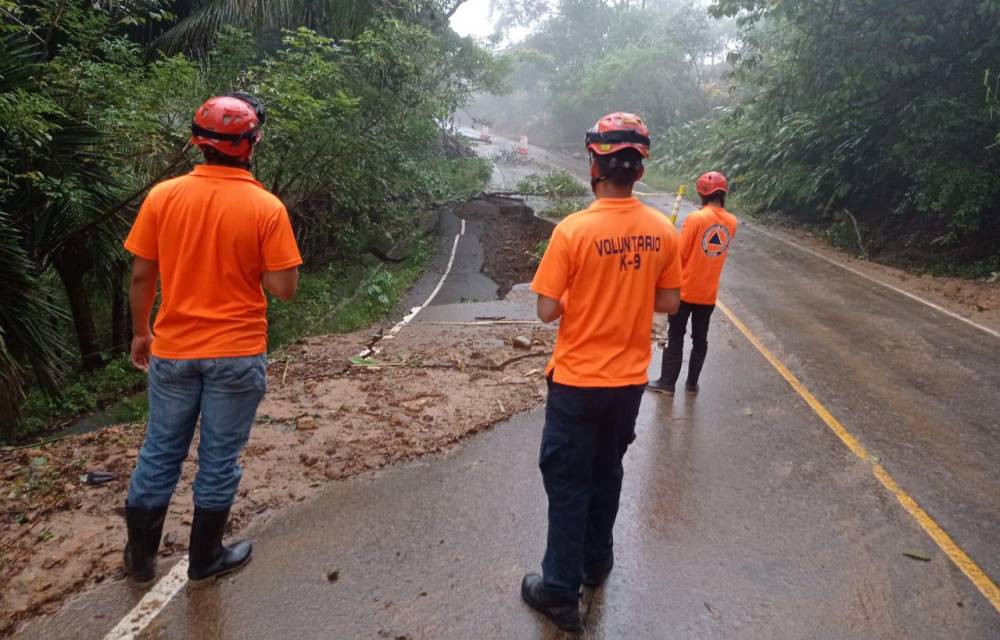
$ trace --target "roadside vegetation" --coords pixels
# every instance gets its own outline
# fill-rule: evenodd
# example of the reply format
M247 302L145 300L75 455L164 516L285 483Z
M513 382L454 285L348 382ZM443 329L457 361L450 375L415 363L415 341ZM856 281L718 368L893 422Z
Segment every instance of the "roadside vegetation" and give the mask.
M481 100L475 111L497 130L529 135L540 144L580 152L583 132L603 113L621 110L640 112L652 129L654 157L645 180L660 189L675 190L709 168L729 174L737 213L766 216L805 227L854 254L923 271L980 278L1000 271L1000 83L1000 1L960 0L951 3L853 0L716 0L707 3L688 0L498 0L502 31L527 26L531 33L506 51L514 63L509 96Z
M554 170L544 175L530 174L518 182L515 189L519 194L541 196L552 198L577 197L586 196L589 192L583 184L568 172L564 170Z
M588 206L588 202L582 199L573 198L569 199L563 198L555 201L549 206L541 210L539 215L546 218L561 219L573 213L580 211Z
M475 159L449 127L449 116L475 93L501 90L506 64L471 40L458 37L446 23L452 3L424 0L394 3L372 0L280 4L147 0L129 3L66 0L0 1L0 443L23 439L70 415L97 409L139 385L126 360L131 327L126 298L130 261L120 244L147 189L158 181L188 171L200 156L188 143L190 118L196 106L210 95L241 89L255 94L267 104L268 117L255 168L256 177L287 204L307 266L300 301L272 307L272 337L277 344L300 337L302 331L356 328L385 314L425 262L418 216L438 204L478 193L489 176L489 165Z
M589 195L589 190L576 178L566 170L557 169L543 175L535 174L530 174L519 181L514 189L518 194L545 198L547 203L537 214L544 218L561 219L570 214L586 208L588 201L583 197Z

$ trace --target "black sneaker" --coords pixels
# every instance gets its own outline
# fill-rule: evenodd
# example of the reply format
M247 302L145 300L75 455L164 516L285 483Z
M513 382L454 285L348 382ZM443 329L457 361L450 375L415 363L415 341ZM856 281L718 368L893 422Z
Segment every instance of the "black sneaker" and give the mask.
M531 573L524 576L521 587L521 594L524 601L531 607L544 615L561 630L571 632L582 632L583 628L581 623L577 599L575 598L571 601L553 595L551 591L545 586L541 574Z
M675 384L667 383L659 379L654 381L649 382L646 388L650 391L658 393L662 393L672 395L675 393Z
M688 393L697 394L699 391L699 385L696 383L691 383L689 382L685 384L685 388Z

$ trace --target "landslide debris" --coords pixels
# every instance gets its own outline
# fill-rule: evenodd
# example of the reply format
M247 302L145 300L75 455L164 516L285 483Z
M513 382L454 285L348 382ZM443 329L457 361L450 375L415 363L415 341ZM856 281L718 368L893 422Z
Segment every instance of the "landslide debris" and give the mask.
M554 337L550 329L503 326L449 326L410 324L404 336L381 342L382 351L364 364L351 364L370 339L363 333L306 338L269 364L269 389L242 460L244 475L230 525L234 531L265 520L280 507L308 498L328 482L447 448L469 434L476 433L540 403L544 389L543 368ZM29 449L0 451L0 584L0 637L31 615L54 611L65 598L86 586L121 578L121 548L124 542L123 503L129 477L143 437L144 424L115 426ZM196 468L196 442L169 510L160 554L165 560L185 552L192 512L191 486ZM87 484L87 471L97 469L113 476L100 484ZM518 335L531 338L531 352L511 344Z

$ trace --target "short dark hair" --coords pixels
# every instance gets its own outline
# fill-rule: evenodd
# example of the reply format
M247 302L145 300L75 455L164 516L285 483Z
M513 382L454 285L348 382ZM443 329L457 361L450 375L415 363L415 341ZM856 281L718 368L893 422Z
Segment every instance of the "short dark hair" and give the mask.
M702 206L706 206L713 201L718 201L722 207L725 207L726 194L727 193L721 190L718 190L706 196L701 196L701 202Z
M239 168L247 168L250 164L237 157L224 154L212 147L206 145L200 148L206 161L209 164L228 166Z
M642 156L636 149L628 148L612 154L595 156L599 174L617 187L630 187L638 180L642 165Z

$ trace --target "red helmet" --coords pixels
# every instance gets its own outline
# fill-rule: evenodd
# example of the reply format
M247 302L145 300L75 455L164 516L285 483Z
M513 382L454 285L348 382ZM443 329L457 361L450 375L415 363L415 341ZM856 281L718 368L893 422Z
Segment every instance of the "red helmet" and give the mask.
M209 98L196 112L191 124L192 134L191 143L201 148L210 147L223 154L248 161L252 155L254 145L260 140L263 121L263 106L254 98L240 93Z
M696 186L697 192L702 196L706 197L716 192L721 191L728 194L728 183L726 177L721 173L716 171L712 171L702 175L697 179Z
M615 153L623 149L630 148L637 150L644 158L648 158L650 145L649 132L642 119L638 115L620 112L616 112L603 116L586 135L586 148L592 153L598 155L606 155Z

